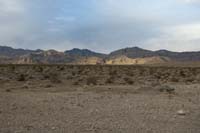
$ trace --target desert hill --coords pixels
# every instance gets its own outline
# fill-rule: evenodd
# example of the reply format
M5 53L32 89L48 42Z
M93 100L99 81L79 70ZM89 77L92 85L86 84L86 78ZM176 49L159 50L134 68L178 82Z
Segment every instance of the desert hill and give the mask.
M161 50L155 51L147 50L137 47L127 48L121 49L114 51L109 54L98 53L87 49L81 49L75 48L71 50L67 50L63 52L61 52L54 50L46 50L48 51L40 50L36 50L16 49L5 46L0 46L0 64L107 64L124 65L129 64L127 65L136 64L157 64L169 62L200 62L200 52L174 52L165 50Z
M136 65L151 64L155 64L166 63L172 61L169 58L165 57L155 56L151 57L139 58L135 58L135 59L124 56L120 56L122 57L119 57L112 59L106 61L106 64L115 65L119 64L122 65L132 65L132 64Z

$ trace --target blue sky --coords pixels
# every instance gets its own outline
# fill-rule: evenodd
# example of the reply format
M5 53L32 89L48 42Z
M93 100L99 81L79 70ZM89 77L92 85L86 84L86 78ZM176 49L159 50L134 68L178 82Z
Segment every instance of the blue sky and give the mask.
M0 0L0 45L5 45L17 48L39 49L56 49L62 51L74 48L86 48L100 52L108 53L112 51L120 48L136 46L152 50L165 49L176 51L200 50L200 0L137 0L55 0Z

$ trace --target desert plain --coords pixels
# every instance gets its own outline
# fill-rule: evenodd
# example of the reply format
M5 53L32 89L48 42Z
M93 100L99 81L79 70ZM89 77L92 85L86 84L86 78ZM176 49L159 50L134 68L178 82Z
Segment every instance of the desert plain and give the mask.
M157 66L144 65L140 66L133 65L0 65L0 132L3 133L200 133L200 66L167 65Z

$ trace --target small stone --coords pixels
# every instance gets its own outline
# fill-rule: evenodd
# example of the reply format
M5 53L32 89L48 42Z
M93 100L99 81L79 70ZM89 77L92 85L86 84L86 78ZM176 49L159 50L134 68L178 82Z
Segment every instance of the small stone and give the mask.
M173 93L175 90L176 89L169 86L162 86L159 88L160 92L162 92Z
M183 110L178 110L177 113L179 115L183 115L181 116L186 115L186 112Z
M50 128L53 130L54 130L57 128L55 127Z

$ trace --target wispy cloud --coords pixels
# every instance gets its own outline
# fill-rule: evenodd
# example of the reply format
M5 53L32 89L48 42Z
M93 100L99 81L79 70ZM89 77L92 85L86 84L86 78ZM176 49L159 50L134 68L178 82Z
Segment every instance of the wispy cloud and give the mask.
M183 0L187 3L200 3L200 0Z
M161 35L154 38L149 39L145 44L146 44L148 48L155 50L162 49L170 49L176 51L196 50L200 50L200 45L198 45L200 41L200 22L198 23L194 23L179 25L174 26L170 27L166 27L162 29Z
M3 13L20 13L24 11L24 8L22 4L23 4L23 1L21 0L11 0L13 1L7 0L0 0L0 12Z

